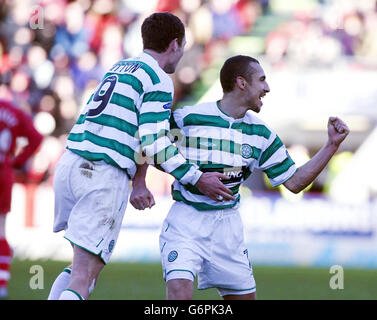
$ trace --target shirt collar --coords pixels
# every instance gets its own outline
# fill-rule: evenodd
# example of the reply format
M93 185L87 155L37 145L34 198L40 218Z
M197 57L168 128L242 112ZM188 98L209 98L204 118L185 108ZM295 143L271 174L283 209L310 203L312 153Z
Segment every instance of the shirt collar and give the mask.
M159 68L160 68L160 67L157 61L153 56L148 53L144 51L138 56L142 59L141 60L145 61L149 64L153 64Z
M218 115L223 118L232 123L236 123L241 122L243 121L244 117L242 118L238 118L236 119L227 114L222 110L221 109L219 103L220 100L217 100L215 103L215 107Z

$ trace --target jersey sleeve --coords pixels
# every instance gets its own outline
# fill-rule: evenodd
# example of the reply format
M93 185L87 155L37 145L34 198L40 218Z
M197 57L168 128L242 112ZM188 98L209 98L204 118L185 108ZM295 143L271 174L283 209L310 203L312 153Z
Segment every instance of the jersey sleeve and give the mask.
M169 136L172 143L179 141L180 141L183 136L182 126L183 126L181 113L182 109L175 109L171 114L169 122L170 124L170 129Z
M295 173L297 169L295 164L281 140L276 133L272 132L264 147L262 151L258 160L257 168L265 172L272 186L275 187L285 182Z
M28 142L27 146L24 147L18 155L13 161L13 167L18 168L22 167L25 163L32 155L40 145L43 139L43 137L35 128L33 124L32 120L29 116L25 114L20 112L19 115L19 137L23 137L27 138Z
M170 138L170 121L171 109L173 98L173 87L172 83L164 87L152 86L150 90L145 90L139 110L139 135L141 143L142 152L153 161L155 167L172 175L183 184L190 184L195 185L199 179L202 173L195 164L190 164L179 152L176 146L172 142Z

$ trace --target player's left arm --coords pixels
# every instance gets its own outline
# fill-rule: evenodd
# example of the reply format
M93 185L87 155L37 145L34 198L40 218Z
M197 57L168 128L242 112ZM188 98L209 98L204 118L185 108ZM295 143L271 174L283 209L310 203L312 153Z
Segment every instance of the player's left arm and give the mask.
M350 131L346 124L342 120L337 117L330 117L328 121L328 139L325 145L307 162L296 170L295 174L283 184L283 185L292 192L298 193L306 188L311 183L312 183L325 167L336 152L341 144L349 133Z
M33 124L31 117L30 117L24 113L20 113L20 119L21 117L20 126L20 132L19 136L27 138L28 142L27 146L24 147L18 156L14 158L13 163L13 168L21 168L29 158L30 158L40 145L43 139L43 137L36 129Z
M155 205L154 197L147 187L146 184L146 175L148 166L148 162L138 166L134 177L132 181L132 191L130 197L130 202L135 208L139 210L143 210L146 208L150 208Z
M148 207L151 208L155 203L154 198L152 194L148 189L146 185L146 176L147 170L149 165L147 161L143 164L138 164L136 172L134 177L132 181L132 191L130 197L130 202L135 208L139 210L143 210ZM169 137L172 143L173 143L176 137L180 135L176 132L180 130L175 122L173 114L172 113L169 121L170 123L170 128Z

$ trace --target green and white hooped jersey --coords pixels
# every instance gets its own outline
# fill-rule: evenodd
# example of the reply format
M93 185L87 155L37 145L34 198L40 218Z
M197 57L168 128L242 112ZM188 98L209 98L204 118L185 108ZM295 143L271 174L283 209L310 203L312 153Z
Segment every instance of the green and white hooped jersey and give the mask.
M102 160L127 172L130 178L134 176L137 164L142 164L146 161L141 155L145 155L157 167L171 174L183 184L195 184L199 179L201 174L196 165L191 164L186 161L171 142L168 136L170 127L169 122L174 90L171 78L159 67L158 62L151 56L144 52L137 57L119 61L109 70L95 90L71 131L68 137L67 148L90 161Z
M242 119L235 119L228 116L220 110L216 102L198 104L194 106L188 106L175 110L171 119L171 133L181 154L192 163L197 164L202 172L214 171L223 173L231 178L223 183L232 190L236 200L219 202L215 201L204 195L194 186L183 185L177 180L173 183L172 190L173 199L184 202L200 210L218 210L233 207L240 201L239 187L255 169L263 170L267 175L272 185L276 186L288 180L296 171L296 166L279 137L262 121L256 117L252 111L248 111Z

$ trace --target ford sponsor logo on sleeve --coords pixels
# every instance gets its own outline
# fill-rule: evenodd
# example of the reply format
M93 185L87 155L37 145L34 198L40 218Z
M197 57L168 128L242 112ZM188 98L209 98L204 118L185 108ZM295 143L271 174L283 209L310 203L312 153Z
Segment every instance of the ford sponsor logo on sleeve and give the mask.
M167 103L164 105L163 106L164 109L169 109L170 110L172 106L172 103L170 102L168 103Z

